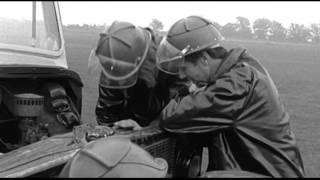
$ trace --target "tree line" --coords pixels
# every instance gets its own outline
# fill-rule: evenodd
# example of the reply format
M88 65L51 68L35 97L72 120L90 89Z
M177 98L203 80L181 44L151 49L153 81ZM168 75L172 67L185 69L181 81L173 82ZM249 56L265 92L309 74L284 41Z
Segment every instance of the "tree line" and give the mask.
M274 20L270 20L266 18L259 18L255 20L251 27L250 21L244 17L238 16L235 23L228 23L223 26L215 22L214 23L217 28L227 37L239 37L252 39L256 39L278 41L286 41L301 42L320 43L320 23L312 23L309 27L302 24L292 23L286 29L281 23Z
M304 25L295 23L290 24L289 28L285 28L281 23L274 20L270 20L266 18L259 18L255 20L251 26L250 22L247 17L238 16L235 23L227 23L223 26L216 22L212 21L214 25L221 33L221 34L227 38L255 39L263 40L278 41L302 42L315 43L320 43L320 23L313 23L308 27ZM157 19L153 19L150 25L155 30L161 33L162 29L163 29L163 25L161 21Z
M320 44L320 23L312 23L309 27L302 24L292 23L286 29L279 21L272 20L265 18L259 18L255 20L252 24L246 17L238 16L235 23L228 22L224 25L220 25L218 22L212 21L215 27L221 32L224 37L229 38L253 39L273 41L305 42L310 43ZM163 36L166 33L163 30L163 24L159 19L153 18L149 24L149 25L159 36ZM71 28L98 29L100 30L106 28L102 25L91 25L85 24L81 26L77 24L75 25L69 25L65 27Z

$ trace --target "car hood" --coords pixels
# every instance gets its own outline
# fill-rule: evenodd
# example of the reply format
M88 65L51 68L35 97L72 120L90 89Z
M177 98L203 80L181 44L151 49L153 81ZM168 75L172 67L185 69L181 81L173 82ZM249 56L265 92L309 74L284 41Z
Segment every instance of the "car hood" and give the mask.
M0 47L0 66L10 66L14 65L15 66L38 66L53 67L57 67L68 68L67 63L65 51L64 49L61 50L56 52L52 52L34 51L36 50L30 51L16 48L6 49L1 49Z

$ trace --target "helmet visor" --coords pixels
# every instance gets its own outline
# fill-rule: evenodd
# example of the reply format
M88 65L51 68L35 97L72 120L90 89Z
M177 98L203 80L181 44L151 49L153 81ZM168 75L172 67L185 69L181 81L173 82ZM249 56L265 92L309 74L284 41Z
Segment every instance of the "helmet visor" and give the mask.
M146 58L149 47L150 39L148 39L144 51L142 55L138 57L132 62L124 61L119 59L115 59L95 53L93 49L90 55L88 64L89 76L96 76L97 71L100 76L99 81L100 85L110 88L126 88L134 85L137 79L138 71Z
M158 48L156 56L156 62L158 69L165 72L169 74L176 75L179 73L179 67L184 61L184 51L180 51L180 50L176 48L165 39L167 38L163 38Z

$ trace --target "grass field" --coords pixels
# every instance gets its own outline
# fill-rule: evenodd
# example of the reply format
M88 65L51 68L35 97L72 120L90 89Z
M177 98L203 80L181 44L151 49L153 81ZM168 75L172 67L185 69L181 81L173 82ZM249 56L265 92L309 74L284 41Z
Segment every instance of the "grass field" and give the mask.
M320 90L320 46L311 45L280 43L232 41L228 40L224 44L229 48L240 46L245 47L253 55L258 58L269 71L277 86L283 102L287 110L291 117L291 126L296 136L299 147L301 151L307 177L320 177L320 122ZM97 85L87 75L87 62L91 49L94 48L99 37L98 32L93 31L89 32L70 30L64 30L69 67L79 73L84 84L83 95L82 120L89 121L93 119L98 92L97 91Z

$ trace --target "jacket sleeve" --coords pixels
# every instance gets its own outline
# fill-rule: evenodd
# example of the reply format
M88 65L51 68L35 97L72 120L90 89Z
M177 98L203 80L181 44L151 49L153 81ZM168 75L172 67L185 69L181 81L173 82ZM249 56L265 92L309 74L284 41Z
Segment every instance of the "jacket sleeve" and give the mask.
M165 131L180 133L190 133L209 132L232 126L235 122L237 113L242 109L246 102L249 93L251 77L251 72L248 66L241 64L224 74L213 84L209 86L203 91L199 92L196 94L191 94L179 100L171 100L161 113L160 118L160 125Z
M127 111L127 107L128 99L127 99L125 94L127 90L125 89L111 89L105 88L99 85L99 95L95 111L97 120L99 124L104 123L112 123L116 121L118 121L122 119L126 119L130 117L129 111Z
M143 80L138 80L137 84L133 87L128 90L129 101L127 105L129 109L128 110L132 112L132 114L131 118L138 122L140 126L144 126L148 125L151 121L159 115L163 107L164 107L161 99L156 93L154 88L148 88Z
M124 89L113 89L105 88L99 85L99 96L96 108L96 115L98 123L101 124L112 123L124 119L132 119L136 121L140 126L145 126L149 124L153 119L159 115L163 107L163 100L156 93L154 88L150 88L146 86L146 82L140 79L138 79L137 83L132 87Z

